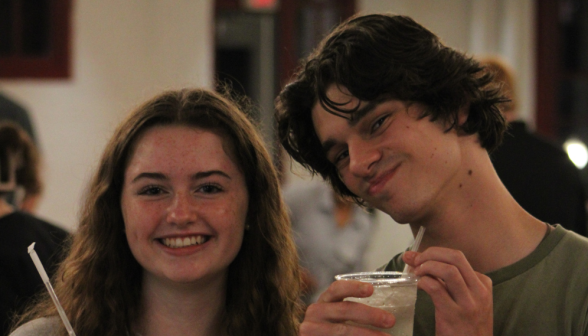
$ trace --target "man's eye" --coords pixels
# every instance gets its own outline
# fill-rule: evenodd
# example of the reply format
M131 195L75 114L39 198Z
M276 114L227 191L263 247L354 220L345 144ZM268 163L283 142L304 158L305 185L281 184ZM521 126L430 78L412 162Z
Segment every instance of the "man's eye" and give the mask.
M387 115L377 119L372 126L371 131L373 132L377 130L384 122L388 117Z
M337 164L342 161L346 159L347 158L349 154L348 150L345 150L337 155L334 160L334 163Z

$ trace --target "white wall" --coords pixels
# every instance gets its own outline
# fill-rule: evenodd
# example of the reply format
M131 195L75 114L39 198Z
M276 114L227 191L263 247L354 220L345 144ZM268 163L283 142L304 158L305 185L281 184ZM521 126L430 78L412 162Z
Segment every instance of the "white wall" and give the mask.
M75 229L79 207L84 189L103 149L115 126L133 107L161 90L186 86L211 86L213 67L213 9L211 0L169 0L165 1L113 0L81 0L73 2L72 78L65 80L0 80L0 90L14 98L28 108L35 125L44 160L44 177L46 188L38 210L38 215L71 230Z
M463 51L467 50L469 42L469 30L470 16L472 4L475 0L365 0L357 0L357 7L360 12L366 14L387 12L402 15L407 15L439 36L444 44Z

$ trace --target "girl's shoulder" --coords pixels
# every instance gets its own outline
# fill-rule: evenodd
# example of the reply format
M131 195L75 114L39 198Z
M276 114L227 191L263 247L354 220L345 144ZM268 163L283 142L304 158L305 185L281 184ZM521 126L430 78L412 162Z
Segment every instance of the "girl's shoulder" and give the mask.
M60 330L61 326L61 322L58 317L45 317L33 320L22 325L13 332L8 336L57 336Z

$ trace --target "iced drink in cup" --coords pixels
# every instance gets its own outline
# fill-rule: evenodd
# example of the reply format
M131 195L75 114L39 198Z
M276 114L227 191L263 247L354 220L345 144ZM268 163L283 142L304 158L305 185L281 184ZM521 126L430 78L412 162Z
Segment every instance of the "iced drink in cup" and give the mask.
M369 283L373 285L374 289L372 296L365 298L356 298L350 297L344 300L358 302L385 310L392 313L396 318L396 322L393 328L385 329L378 329L373 327L367 326L366 327L379 330L395 336L412 336L417 289L417 279L414 274L408 274L400 272L365 272L361 273L343 274L335 277L338 280L354 280Z

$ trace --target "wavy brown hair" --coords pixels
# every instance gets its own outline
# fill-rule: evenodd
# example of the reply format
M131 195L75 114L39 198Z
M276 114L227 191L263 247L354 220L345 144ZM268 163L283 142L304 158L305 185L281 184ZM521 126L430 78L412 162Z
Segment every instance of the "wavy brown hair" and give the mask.
M125 171L133 145L137 138L149 128L162 125L181 125L224 132L233 144L237 163L244 173L250 199L246 222L250 227L245 234L241 249L229 268L225 311L223 322L228 335L276 335L293 336L297 334L301 309L299 303L299 272L295 246L291 238L289 219L280 194L278 178L269 156L255 127L233 101L224 95L201 89L186 89L178 91L164 92L140 106L123 121L108 144L89 187L78 230L74 236L70 252L58 271L55 280L55 289L77 335L132 335L131 326L139 311L142 276L142 269L131 253L125 236L120 201ZM22 318L21 323L36 317L56 315L56 310L48 296ZM63 327L62 335L68 335Z
M456 128L467 134L478 134L482 146L490 152L500 144L506 124L496 104L506 101L496 86L491 86L492 76L484 71L477 61L456 50L443 45L437 36L407 16L384 14L374 14L353 17L337 26L302 63L295 76L294 80L283 89L276 101L278 129L280 142L291 156L312 172L329 181L337 192L361 202L342 182L335 166L327 160L313 125L311 111L315 104L320 104L328 111L340 116L347 113L350 119L360 106L347 110L326 96L326 91L331 84L343 85L354 97L369 104L377 104L390 99L396 99L410 103L419 102L427 107L420 117L443 121L449 126L447 131ZM458 125L458 110L464 106L469 106L468 120L462 125Z

